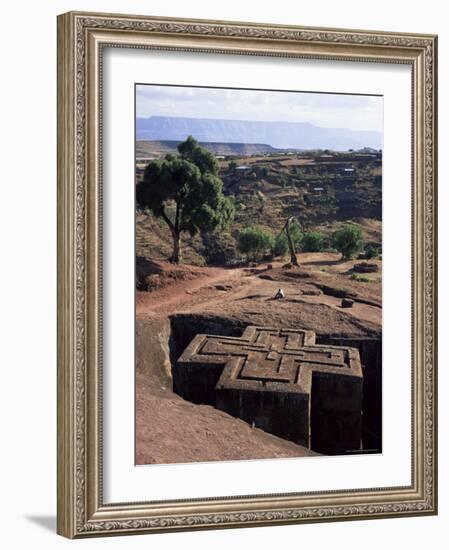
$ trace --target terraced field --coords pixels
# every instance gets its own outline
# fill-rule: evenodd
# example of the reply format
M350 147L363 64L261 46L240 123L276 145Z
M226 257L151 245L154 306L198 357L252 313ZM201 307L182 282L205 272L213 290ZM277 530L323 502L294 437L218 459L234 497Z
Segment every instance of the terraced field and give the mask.
M235 219L229 231L230 237L235 238L242 229L251 224L259 225L276 235L280 232L288 217L295 217L304 230L316 229L329 236L342 221L353 221L361 227L365 242L381 245L382 186L381 165L381 153L376 152L360 153L285 152L273 154L265 152L261 146L246 147L245 156L235 154L219 155L220 149L216 144L210 149L218 156L225 194L233 197L236 205ZM148 214L138 213L136 221L136 248L137 256L155 260L164 260L170 256L171 246L171 236L165 224ZM174 152L175 142L147 142L137 142L136 178L138 182L142 178L145 165L152 158L163 158L167 152ZM204 243L200 236L193 237L183 236L184 262L195 265L205 265ZM231 147L239 144L229 144L222 150L228 153L242 148Z

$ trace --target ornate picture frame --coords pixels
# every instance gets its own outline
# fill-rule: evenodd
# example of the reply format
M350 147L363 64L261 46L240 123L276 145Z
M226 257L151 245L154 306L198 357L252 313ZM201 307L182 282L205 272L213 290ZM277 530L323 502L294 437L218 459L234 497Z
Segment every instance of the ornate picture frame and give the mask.
M429 35L347 30L247 23L163 18L123 15L69 12L58 17L58 525L58 533L69 538L96 536L286 524L295 523L428 515L437 514L437 360L437 273L436 194L437 174L437 36ZM411 485L292 493L209 497L202 499L153 500L151 492L145 502L104 503L103 494L103 390L102 313L103 309L102 218L102 54L106 47L229 54L401 64L410 65L412 77L412 260L411 273L412 277L411 452Z

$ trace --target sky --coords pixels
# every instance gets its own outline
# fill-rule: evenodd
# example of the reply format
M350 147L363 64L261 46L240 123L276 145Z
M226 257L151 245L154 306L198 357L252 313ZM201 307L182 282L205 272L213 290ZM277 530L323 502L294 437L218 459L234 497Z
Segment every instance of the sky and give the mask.
M136 88L136 114L139 119L154 116L177 116L197 118L210 118L261 121L309 122L317 126L332 128L345 128L355 130L372 130L382 132L383 122L383 98L378 96L345 95L307 92L294 92L228 89L173 86L145 85L138 84Z

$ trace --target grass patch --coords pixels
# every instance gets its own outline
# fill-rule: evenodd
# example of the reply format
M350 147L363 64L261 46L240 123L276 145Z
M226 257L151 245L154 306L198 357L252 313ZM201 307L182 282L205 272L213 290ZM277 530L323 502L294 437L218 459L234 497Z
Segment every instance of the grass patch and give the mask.
M358 282L370 282L373 281L369 278L363 275L355 274L357 273L352 273L350 277L350 279Z

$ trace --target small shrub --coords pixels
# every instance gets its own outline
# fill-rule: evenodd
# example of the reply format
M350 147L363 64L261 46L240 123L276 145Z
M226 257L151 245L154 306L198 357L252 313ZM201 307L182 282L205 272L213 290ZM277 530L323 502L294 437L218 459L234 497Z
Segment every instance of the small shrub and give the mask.
M354 280L358 282L371 282L371 279L365 276L356 274L357 273L353 273L352 275L351 273L350 279Z
M352 223L346 223L340 227L337 231L335 231L332 237L332 246L342 254L342 258L346 260L355 256L363 247L363 241L361 229L356 225Z
M208 265L219 265L223 266L234 265L239 259L236 242L230 233L213 233L203 233L202 236L203 247L202 251L202 255Z
M246 255L248 260L254 260L262 256L273 249L274 245L274 238L270 232L258 226L251 226L244 229L239 233L237 241L237 248L241 253Z
M320 252L324 250L325 246L325 237L323 233L316 231L309 231L304 234L302 242L302 250L305 252Z
M364 254L365 259L372 259L377 258L379 254L379 249L374 245L370 244L365 247Z
M274 256L282 256L282 257L286 255L288 251L288 244L286 234L283 232L276 236L274 243L273 252Z

